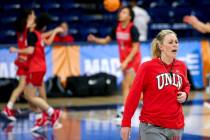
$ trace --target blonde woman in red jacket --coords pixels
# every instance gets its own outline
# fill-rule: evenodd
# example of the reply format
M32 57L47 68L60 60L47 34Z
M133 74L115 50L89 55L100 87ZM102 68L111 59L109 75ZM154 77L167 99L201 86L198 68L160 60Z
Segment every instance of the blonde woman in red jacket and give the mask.
M182 107L182 103L186 101L191 88L187 79L187 68L184 62L180 61L176 59L176 55L179 47L176 33L170 30L162 30L154 39L152 43L152 49L153 59L144 63L140 66L126 101L125 110L123 116L121 132L121 136L123 140L127 140L129 139L131 120L135 110L137 108L141 95L143 95L143 105L141 113L139 118L140 120L140 130L141 140L180 140L183 131L184 125L184 117Z

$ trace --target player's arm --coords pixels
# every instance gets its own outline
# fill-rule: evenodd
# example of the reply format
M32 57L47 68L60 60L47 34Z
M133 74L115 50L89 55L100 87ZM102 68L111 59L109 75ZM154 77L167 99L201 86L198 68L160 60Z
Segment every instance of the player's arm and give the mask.
M36 43L38 39L37 38L36 34L33 32L29 32L27 35L27 41L28 47L24 48L25 49L20 49L13 47L10 48L10 52L12 53L16 53L25 54L29 55L34 53Z
M46 38L50 36L54 31L54 29L49 31L48 31L44 33L42 33L42 38Z
M10 52L13 53L28 54L26 55L33 54L34 50L34 47L33 46L29 46L29 47L22 49L20 49L13 47L10 48Z
M129 62L131 62L136 54L137 52L138 54L139 48L139 33L136 27L133 27L131 31L131 35L132 41L133 42L132 45L132 49L128 56L127 57L122 64L122 69L126 67Z
M203 33L210 33L210 24L208 23L204 23L200 21L196 21L198 22L193 22L192 24L193 28L194 28L200 32Z
M123 117L121 126L124 127L131 127L131 119L139 103L139 99L141 98L142 91L144 90L145 84L146 86L148 82L148 78L146 78L148 70L147 66L143 64L138 68L138 70L136 74L135 78L131 87L128 95L126 99L125 107L123 115Z
M57 34L63 32L63 29L60 27L58 27L56 28L53 30L48 32L50 33L47 33L44 35L42 35L42 37L44 41L45 44L47 45L51 45L53 42L56 35ZM46 36L46 34L50 35L48 36Z
M95 36L91 34L88 35L87 39L89 42L93 42L99 44L107 44L112 41L112 40L116 38L116 27L118 26L113 26L115 27L111 30L110 34L103 38L100 38Z
M183 21L188 24L189 24L194 28L200 32L203 33L210 33L210 23L205 23L201 21L198 19L196 18L198 17L192 16L185 16Z
M89 42L93 42L99 44L107 44L112 40L110 36L105 36L107 37L101 38L97 37L91 34L89 34L87 39Z

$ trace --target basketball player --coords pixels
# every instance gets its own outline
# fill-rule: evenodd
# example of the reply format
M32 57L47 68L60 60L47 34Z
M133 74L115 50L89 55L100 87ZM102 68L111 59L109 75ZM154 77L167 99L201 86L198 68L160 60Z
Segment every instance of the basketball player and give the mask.
M12 93L10 98L6 106L4 107L2 112L7 119L11 121L15 121L16 120L15 116L15 112L13 108L15 102L22 92L26 84L26 76L28 69L27 59L27 55L25 54L18 54L17 58L15 61L15 63L18 69L16 74L19 78L19 83ZM34 24L36 17L34 11L30 9L26 10L23 10L23 13L22 11L21 15L16 22L17 40L18 47L19 49L23 49L26 48L27 44L27 40L26 42L27 36L27 31L29 27L33 24ZM39 89L40 97L46 99L46 96L44 84L43 82L42 85Z
M140 46L138 38L139 38L139 33L136 27L134 26L133 21L134 17L134 13L131 7L123 7L119 12L117 26L113 29L112 33L104 38L99 38L91 34L88 37L88 41L93 42L100 44L106 44L110 42L111 40L116 38L118 44L120 57L121 67L120 67L123 73L124 78L122 82L122 84L123 104L124 104L129 91L131 85L135 76L135 74L141 61L141 57L139 49ZM121 119L124 110L124 106L122 106L122 107L119 111L118 109L117 118Z
M53 127L56 127L57 124L61 113L60 110L53 109L52 107L48 105L46 101L42 98L36 96L36 90L42 85L44 76L46 71L46 65L44 48L43 44L44 42L48 42L49 43L53 41L56 34L64 31L63 30L63 29L59 27L50 32L51 36L50 34L49 39L43 38L42 34L46 28L46 26L49 22L48 16L46 15L42 15L37 19L35 24L30 27L30 31L28 32L27 37L28 47L23 49L10 48L10 52L24 54L28 55L29 68L26 79L26 87L24 91L25 98L26 98L28 102L32 104L32 105L41 109L45 115L43 115L41 119L31 130L31 131L35 131L39 129L43 126L44 126L48 119L49 116L50 120L50 121Z
M190 90L190 86L187 77L187 70L186 66L183 62L176 59L176 55L179 47L176 33L170 30L161 30L158 34L154 39L152 43L152 49L153 59L142 64L139 68L133 84L130 91L126 101L125 109L121 126L121 136L123 140L129 140L130 131L131 119L138 104L141 94L143 94L143 105L140 117L140 134L142 140L181 140L181 138L184 126L184 117L182 107L182 103L186 101Z
M201 33L206 34L208 35L210 32L210 24L209 22L205 23L199 20L196 16L192 15L188 15L184 17L183 20L186 23L192 26L193 28ZM206 91L208 94L210 91L210 84L207 80ZM208 108L209 110L210 108L210 102L205 101L204 104L204 106ZM206 76L206 77L210 77L207 75L210 75L209 70L210 72L209 66L208 69L205 70L209 72L208 73ZM209 63L208 65L210 65Z
M193 28L202 33L210 33L210 23L209 22L205 23L199 20L196 16L192 15L186 15L188 16L184 16L183 21L184 22L190 25L192 25Z
M27 55L25 54L18 54L18 56L16 60L15 59L15 63L18 68L17 72L17 76L19 76L19 84L15 90L13 92L7 104L3 109L2 113L7 119L11 121L15 121L16 120L15 115L15 111L13 108L15 102L22 92L26 84L26 76L28 69ZM23 10L23 11L20 16L16 22L16 26L18 41L18 48L22 49L26 47L27 45L27 36L28 28L34 24L36 19L35 12L31 9L27 9L29 10ZM36 123L35 124L39 125L41 121L42 123L42 117L43 115L38 108L33 106L30 104L31 109L35 112ZM51 44L53 40L48 36L51 36L53 31L54 30L52 30L42 34L43 37L46 45L50 45ZM42 86L38 88L39 92L39 96L46 100L46 94L44 82L42 82Z

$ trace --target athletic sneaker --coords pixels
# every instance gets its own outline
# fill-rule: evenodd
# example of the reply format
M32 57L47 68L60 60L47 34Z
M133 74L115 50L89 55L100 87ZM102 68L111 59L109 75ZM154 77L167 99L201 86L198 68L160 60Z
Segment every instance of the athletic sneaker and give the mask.
M46 113L42 113L42 118L37 119L34 126L31 128L31 132L34 132L39 130L48 124L48 115Z
M33 133L32 131L32 136L33 136L35 140L47 140L47 137L44 131L42 132L38 132L34 131Z
M62 111L55 109L50 119L51 123L53 128L57 128L56 129L61 127L63 126L59 123L60 115L61 117L61 112Z
M16 121L15 115L15 111L11 109L10 109L6 106L5 106L2 111L2 113L8 120L12 121Z
M7 134L12 132L14 127L15 122L5 122L2 128L5 133Z
M121 125L122 119L123 117L124 107L121 107L121 108L117 110L117 112L116 116L114 120L117 125Z

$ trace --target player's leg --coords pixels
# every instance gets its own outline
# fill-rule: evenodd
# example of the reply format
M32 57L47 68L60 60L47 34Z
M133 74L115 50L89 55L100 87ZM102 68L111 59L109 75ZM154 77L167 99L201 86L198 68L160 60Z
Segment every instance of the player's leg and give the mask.
M38 107L30 103L29 104L33 112L35 112L35 117L38 122L42 117L43 114L41 109ZM38 87L38 91L39 97L40 97L45 100L47 100L45 86L43 81L42 84L42 85Z
M4 107L2 112L9 120L14 121L16 120L13 108L14 104L15 103L17 99L23 91L26 84L26 76L22 75L23 76L19 76L19 82L18 86L14 89L6 106Z
M37 96L36 95L36 90L33 90L41 86L43 82L42 82L44 75L44 73L33 73L29 75L27 79L27 83L28 83L25 89L24 96L25 94L25 97L30 103L39 108L44 112L42 113L47 113L49 117L53 127L56 125L59 119L61 112L60 114L60 110L56 110L50 106L48 104L44 99Z
M47 114L44 112L38 107L29 102L29 105L31 109L34 113L33 115L35 115L35 123L32 129L30 130L35 131L36 131L41 128L45 126L49 123ZM46 94L46 92L44 82L42 82L41 86L38 87L38 89L39 97L40 97L45 100L47 99Z
M124 79L122 83L122 88L123 100L123 104L125 104L126 100L126 99L128 95L134 79L135 77L135 72L132 68L128 70L127 70L124 75Z
M42 110L40 108L29 102L29 105L31 109L35 114L36 118L35 116L36 120L39 120L41 118L42 114ZM39 87L38 88L37 86L39 95L38 96L45 100L47 99L46 94L46 92L44 82L41 83L43 84ZM36 95L37 97L37 94Z
M46 89L45 90L45 85L44 81L43 81L41 86L39 88L38 86L39 97L44 98L42 99L47 100Z
M28 101L34 105L40 108L43 112L43 113L47 113L50 118L53 128L57 123L59 119L60 115L60 111L58 110L56 110L50 106L49 106L45 100L41 98L36 96L35 94L36 90L35 92L34 89L32 85L29 85L26 87L25 94L26 92L25 96Z
M10 102L14 104L15 103L17 99L23 91L25 87L26 83L26 76L20 76L19 78L19 82L18 86L13 90L15 91L13 91L8 103ZM12 107L13 109L13 106Z
M42 110L45 111L49 109L47 108L51 108L50 107L46 102L45 100L41 98L36 96L36 91L37 87L33 86L32 84L28 84L25 89L25 92L24 93L25 97L27 100L28 101L34 105L38 107Z
M132 84L133 80L135 76L135 71L133 69L129 69L125 71L124 72L124 78L122 82L122 91L123 105L119 108L117 110L117 115L116 119L119 121L121 121L123 115L124 109L124 105L126 101L126 99L128 95L130 88Z
M29 105L31 109L35 114L35 118L36 120L34 125L31 129L31 131L36 131L40 129L47 124L47 118L46 114L43 118L42 111L36 104L38 104L35 102L42 102L42 100L37 100L36 91L37 91L37 87L33 86L32 84L28 84L25 89L24 92L25 97L26 99L29 103ZM42 105L47 107L46 108L49 106L45 104L46 105Z

